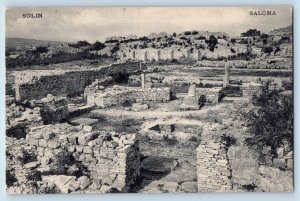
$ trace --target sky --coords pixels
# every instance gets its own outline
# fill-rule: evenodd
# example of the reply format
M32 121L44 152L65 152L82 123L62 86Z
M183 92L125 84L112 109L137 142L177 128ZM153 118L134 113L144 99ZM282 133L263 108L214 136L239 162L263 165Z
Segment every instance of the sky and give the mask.
M278 7L271 7L266 7L128 7L124 8L120 7L79 7L75 8L71 7L27 8L8 8L6 11L6 26L5 33L7 38L24 38L44 40L72 42L80 40L86 40L90 42L103 41L108 37L113 36L126 36L132 34L139 36L144 36L153 33L165 32L170 33L188 31L192 30L218 32L224 32L231 36L237 36L251 28L256 28L266 33L274 29L288 26L292 24L292 8L284 6ZM254 16L249 14L250 11L275 11L277 15L271 15L267 16L259 15ZM28 13L33 14L42 13L42 18L23 18L22 15Z

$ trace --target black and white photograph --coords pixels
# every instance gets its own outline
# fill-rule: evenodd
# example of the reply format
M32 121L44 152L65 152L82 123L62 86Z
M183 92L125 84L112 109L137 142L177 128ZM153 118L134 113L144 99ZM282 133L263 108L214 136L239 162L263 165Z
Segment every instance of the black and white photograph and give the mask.
M70 194L135 193L277 192L294 192L294 161L293 52L293 6L264 6L224 7L21 7L7 8L5 12L5 124L6 194Z

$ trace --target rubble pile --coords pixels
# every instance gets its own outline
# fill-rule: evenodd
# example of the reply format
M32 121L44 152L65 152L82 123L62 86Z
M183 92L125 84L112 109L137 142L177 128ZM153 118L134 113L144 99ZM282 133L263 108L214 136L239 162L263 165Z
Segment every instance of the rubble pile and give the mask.
M134 183L139 174L140 164L140 160L138 144L138 140L136 134L120 134L112 132L92 131L92 126L71 126L65 123L64 124L50 125L45 125L31 128L30 132L26 138L29 145L37 148L37 159L40 163L39 168L40 171L49 171L53 165L52 162L62 151L66 150L77 160L87 167L90 173L89 176L93 183L87 191L96 192L106 192L112 189L116 189L119 191L127 191L130 185ZM68 189L69 191L73 191L72 189Z

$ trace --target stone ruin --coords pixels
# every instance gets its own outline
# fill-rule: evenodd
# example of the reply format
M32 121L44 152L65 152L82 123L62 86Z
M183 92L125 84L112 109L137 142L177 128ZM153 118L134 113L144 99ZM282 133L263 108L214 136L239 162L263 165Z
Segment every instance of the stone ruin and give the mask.
M48 94L47 97L39 100L34 100L33 102L36 107L40 107L41 109L41 114L43 121L44 124L56 123L63 122L67 120L69 115L68 106L66 99L62 97L56 97L50 94Z
M193 84L191 86L190 84L189 90L187 96L185 96L183 102L180 107L180 109L185 110L196 110L200 109L201 105L204 104L215 104L219 103L221 96L222 92L222 88L221 87L207 88L196 88L196 86L197 85Z
M232 191L233 185L231 179L231 170L230 165L228 160L227 151L225 145L218 139L212 139L208 140L202 139L201 143L197 149L197 168L198 188L198 192L228 192Z
M148 106L143 102L168 102L171 98L171 91L169 87L153 88L147 88L145 82L145 73L141 73L141 87L127 87L114 85L113 87L109 87L105 88L104 86L99 84L99 80L97 80L90 85L85 89L84 96L87 100L87 105L91 105L102 108L108 108L114 106L126 106L132 105L134 110L138 111L148 109Z
M199 101L200 101L198 96L196 96L196 86L197 85L194 84L190 85L188 92L188 95L184 97L183 103L180 105L180 109L185 110L196 110L200 109L200 106Z
M27 171L31 171L35 169L41 172L43 182L54 182L63 193L69 193L80 190L87 192L106 192L113 190L124 192L128 191L130 185L134 183L139 174L140 162L139 145L139 141L136 134L120 134L112 132L93 131L91 126L71 126L67 124L58 124L54 125L45 125L37 127L32 127L26 138L27 143L37 152L37 161L24 165L22 172ZM85 184L80 183L80 177L60 175L51 175L51 172L55 166L54 162L58 156L66 150L76 160L86 167L88 172L85 178ZM58 179L60 176L65 179L62 184ZM68 171L73 171L71 166Z

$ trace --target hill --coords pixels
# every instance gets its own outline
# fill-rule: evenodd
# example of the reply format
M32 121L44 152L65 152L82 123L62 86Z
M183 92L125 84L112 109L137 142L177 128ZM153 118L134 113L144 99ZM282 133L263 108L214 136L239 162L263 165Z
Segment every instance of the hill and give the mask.
M16 48L25 50L26 49L32 49L33 47L40 46L48 46L55 45L55 46L63 44L67 44L67 42L54 41L40 40L33 39L19 38L7 38L6 37L5 42L6 49L16 49Z

